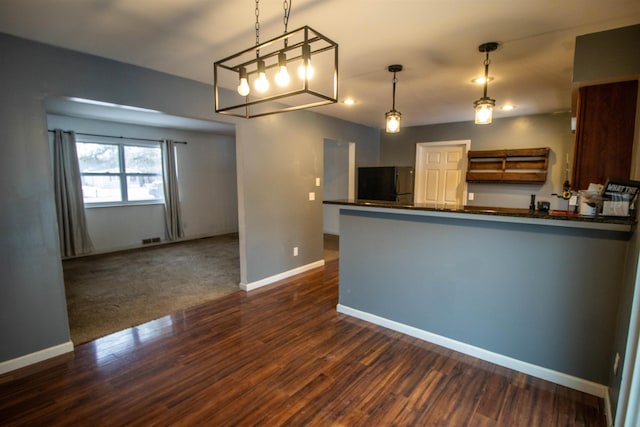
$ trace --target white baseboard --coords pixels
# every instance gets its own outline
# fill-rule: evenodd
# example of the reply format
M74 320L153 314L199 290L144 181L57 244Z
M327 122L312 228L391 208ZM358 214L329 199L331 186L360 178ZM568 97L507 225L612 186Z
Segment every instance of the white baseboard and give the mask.
M511 369L564 386L605 399L605 404L608 400L608 387L604 385L539 366L496 353L458 341L420 329L346 306L338 304L336 308L338 312L376 324L441 346L453 350ZM610 416L610 408L607 415Z
M254 282L248 283L240 283L239 285L240 289L247 291L251 291L289 277L323 266L325 264L324 260L320 260L315 262L298 267L294 269L283 272L276 275L265 278Z
M0 363L0 375L36 363L67 353L72 352L74 349L73 343L69 341L64 343L16 358L6 361Z
M613 417L611 404L610 397L608 391L607 392L605 398L604 396L605 411L607 426L612 427L614 426L614 419Z
M78 258L88 257L96 255L102 255L125 251L168 245L178 243L193 241L208 238L218 237L226 235L239 233L237 229L228 231L219 230L215 234L205 233L201 233L187 236L173 240L162 240L158 242L146 244L137 244L122 246L112 247L100 250L95 250L91 252L72 256L64 257L64 260L68 260Z

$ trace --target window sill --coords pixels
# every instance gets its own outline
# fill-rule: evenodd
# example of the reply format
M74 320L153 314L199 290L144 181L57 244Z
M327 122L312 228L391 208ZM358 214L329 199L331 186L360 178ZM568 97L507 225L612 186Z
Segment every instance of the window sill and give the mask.
M103 208L122 207L134 207L138 206L159 205L164 205L164 201L160 200L148 200L150 201L130 202L123 203L121 202L116 202L94 203L85 203L84 205L85 209Z

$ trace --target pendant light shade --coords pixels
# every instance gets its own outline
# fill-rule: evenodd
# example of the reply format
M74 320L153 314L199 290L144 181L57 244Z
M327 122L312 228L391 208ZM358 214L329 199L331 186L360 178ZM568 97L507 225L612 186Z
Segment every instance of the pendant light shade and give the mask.
M402 71L403 66L398 64L388 66L388 72L393 72L393 86L392 105L392 109L385 114L386 125L385 129L387 133L397 133L400 131L401 113L395 109L395 99L397 78L396 77L396 73Z
M488 124L492 123L492 115L493 109L495 105L495 100L488 98L482 98L474 102L475 114L475 124Z
M479 51L486 53L484 64L484 87L483 96L474 102L475 114L475 124L490 124L492 121L493 108L495 107L495 100L487 96L487 91L489 79L489 66L490 62L489 57L489 53L496 50L498 47L498 42L487 42L479 46Z
M397 111L393 110L385 113L386 123L386 133L397 133L400 129L401 113Z

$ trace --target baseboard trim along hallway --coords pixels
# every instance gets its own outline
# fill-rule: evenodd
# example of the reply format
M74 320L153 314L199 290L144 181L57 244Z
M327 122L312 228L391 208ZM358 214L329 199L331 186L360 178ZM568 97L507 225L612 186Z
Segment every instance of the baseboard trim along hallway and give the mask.
M324 260L320 260L315 262L304 265L269 277L252 282L248 283L239 283L239 288L245 291L250 291L276 282L305 272L310 270L324 266L325 262Z

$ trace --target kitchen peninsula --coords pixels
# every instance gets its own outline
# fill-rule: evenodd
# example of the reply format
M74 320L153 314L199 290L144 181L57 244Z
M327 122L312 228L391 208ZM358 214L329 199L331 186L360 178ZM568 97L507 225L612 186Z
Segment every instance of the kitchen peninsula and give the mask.
M338 311L357 317L517 370L602 397L606 394L614 329L625 268L627 246L636 226L630 218L592 218L534 213L521 209L494 209L463 207L450 207L343 200L324 203L340 205L340 285Z

